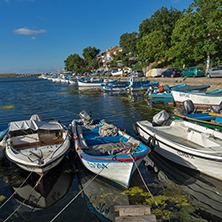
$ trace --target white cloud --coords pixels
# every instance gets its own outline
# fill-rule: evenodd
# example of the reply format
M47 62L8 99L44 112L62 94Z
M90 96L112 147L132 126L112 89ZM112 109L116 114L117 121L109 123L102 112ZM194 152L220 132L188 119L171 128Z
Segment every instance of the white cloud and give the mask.
M32 39L35 40L37 38L33 36L32 35Z
M46 33L46 30L43 29L39 30L34 30L27 28L21 28L13 30L14 33L24 35L35 35L39 34Z

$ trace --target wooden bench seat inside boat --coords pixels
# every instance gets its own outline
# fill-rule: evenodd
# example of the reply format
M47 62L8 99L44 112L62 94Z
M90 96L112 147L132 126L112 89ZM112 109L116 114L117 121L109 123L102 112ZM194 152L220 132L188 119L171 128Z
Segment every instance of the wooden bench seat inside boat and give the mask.
M64 140L61 136L61 138L58 138L49 134L47 135L42 136L37 133L35 134L31 134L20 136L15 137L11 137L11 139L12 145L14 149L19 150L33 147L38 146L43 146L48 145L59 144L64 142Z

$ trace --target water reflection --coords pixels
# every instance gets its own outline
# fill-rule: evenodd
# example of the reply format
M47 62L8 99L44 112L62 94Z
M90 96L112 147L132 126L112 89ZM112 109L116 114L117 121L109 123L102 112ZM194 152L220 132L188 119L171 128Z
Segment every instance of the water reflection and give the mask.
M108 181L103 178L98 177L94 179L95 175L93 175L88 171L84 167L80 162L76 160L78 167L79 172L77 174L79 189L84 191L82 197L88 210L93 214L97 221L114 221L118 214L114 210L114 206L119 205L129 205L128 196L122 194L123 189L117 185L112 183Z
M74 168L66 157L61 163L51 170L44 176L41 179L39 175L34 173L30 175L30 172L25 171L13 164L8 164L9 166L3 169L8 171L7 176L7 180L9 188L11 192L2 204L2 210L1 216L6 219L9 215L12 215L11 218L14 221L20 221L26 217L26 221L31 219L28 217L31 217L30 213L33 212L51 207L59 201L64 198L69 191L73 181L75 177ZM24 213L18 217L18 212L19 214L22 212Z
M148 169L152 174L153 178L164 184L165 182L170 180L177 185L181 186L191 197L192 202L200 207L199 212L201 212L202 217L211 221L221 221L222 215L222 181L217 180L212 178L193 170L183 167L170 161L166 159L154 152L149 155L150 156L145 158L145 164L148 168Z

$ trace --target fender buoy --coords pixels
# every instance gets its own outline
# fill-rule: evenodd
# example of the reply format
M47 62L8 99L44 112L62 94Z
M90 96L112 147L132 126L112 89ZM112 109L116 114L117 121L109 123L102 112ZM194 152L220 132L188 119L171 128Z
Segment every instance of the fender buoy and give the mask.
M164 87L162 86L161 85L158 89L158 90L160 93L164 91Z
M134 122L133 127L134 131L136 135L139 135L137 127L137 124L135 123Z
M148 148L149 147L152 149L150 150L154 150L156 142L156 140L154 136L150 136L147 141Z

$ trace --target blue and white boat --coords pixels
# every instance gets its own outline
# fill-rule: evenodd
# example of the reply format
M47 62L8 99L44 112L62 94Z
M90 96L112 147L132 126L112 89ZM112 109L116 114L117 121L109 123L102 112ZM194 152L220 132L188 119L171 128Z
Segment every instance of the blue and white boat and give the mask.
M171 86L166 85L160 89L160 87L153 90L148 89L146 93L147 96L148 94L152 101L158 101L162 100L163 101L167 100L168 102L173 101L174 101L173 96L171 92L173 90L177 90L187 92L205 92L209 86L205 85L191 85L184 84L180 84Z
M80 160L85 167L90 171L95 174L101 176L114 182L120 185L125 188L129 187L132 175L136 168L142 161L145 156L151 151L150 148L143 144L139 141L125 133L119 130L118 128L111 124L108 124L103 121L98 121L92 120L87 113L83 110L80 114L82 119L78 120L73 120L71 124L72 134L73 132L74 146L75 150L78 155Z
M173 101L173 97L171 93L172 88L173 89L180 88L186 86L186 84L180 84L171 86L165 85L163 88L162 86L162 90L158 90L160 89L158 87L154 88L149 88L145 94L145 95L149 95L149 98L150 96L151 100L158 101L165 100L169 101Z
M153 87L158 85L158 82L150 83L150 80L144 80L140 77L138 77L132 76L134 77L129 77L128 81L115 81L106 83L101 85L104 92L125 92L136 91L147 90L150 86L154 86Z

